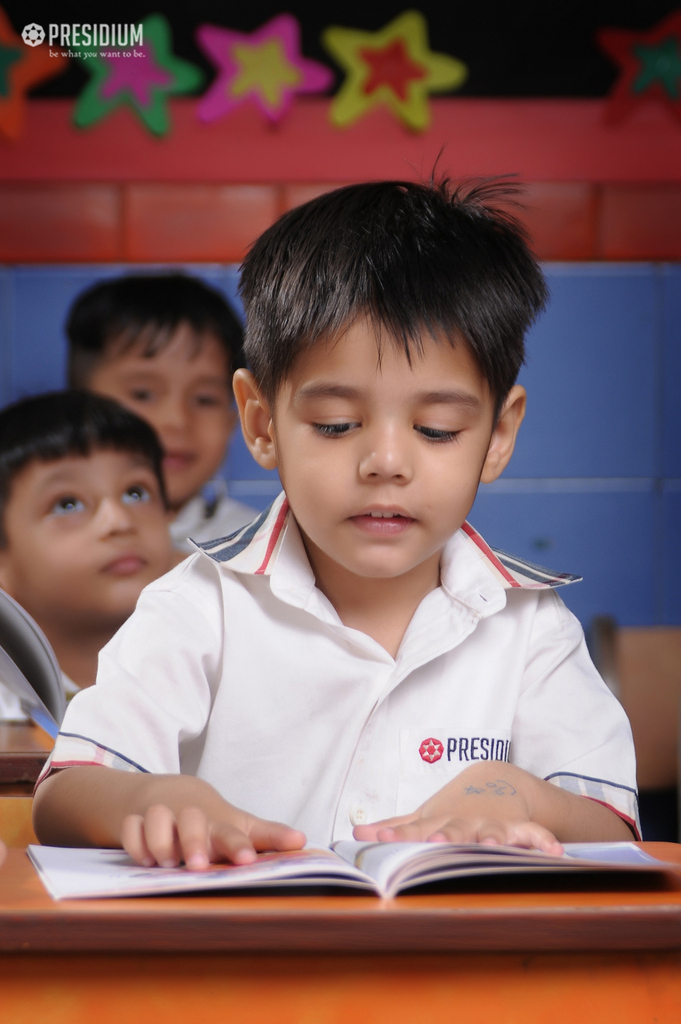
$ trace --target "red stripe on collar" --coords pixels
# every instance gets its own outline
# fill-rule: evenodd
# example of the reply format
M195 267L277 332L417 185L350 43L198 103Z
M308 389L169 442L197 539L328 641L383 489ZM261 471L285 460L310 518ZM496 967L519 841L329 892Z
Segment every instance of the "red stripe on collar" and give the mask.
M266 570L273 551L279 538L285 520L289 510L289 504L285 498L280 509L269 539L264 559L259 568L255 570L255 574L264 574Z

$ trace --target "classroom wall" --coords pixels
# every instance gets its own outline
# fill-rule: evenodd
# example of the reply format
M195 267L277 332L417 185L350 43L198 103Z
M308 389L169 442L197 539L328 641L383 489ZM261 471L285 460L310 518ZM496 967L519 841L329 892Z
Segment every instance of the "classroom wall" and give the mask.
M519 213L547 270L552 296L549 308L529 335L529 360L520 378L530 392L528 413L512 464L499 482L481 489L470 519L493 544L557 570L584 574L584 582L562 590L567 602L587 626L594 613L614 614L623 625L681 624L681 440L681 274L681 220L681 128L661 103L644 103L620 125L608 122L606 98L486 98L461 96L431 99L432 124L426 133L409 132L386 109L376 109L346 132L331 126L326 97L299 98L276 129L246 106L217 124L206 125L197 120L194 98L171 100L172 130L163 138L152 137L129 110L120 109L86 132L72 125L72 99L32 99L27 105L24 133L0 149L0 403L64 383L65 344L62 327L71 299L94 279L137 267L184 265L208 279L236 303L236 266L255 237L281 213L335 185L376 178L428 178L433 167L455 180L514 172L527 189ZM277 478L258 469L237 436L224 469L234 495L260 508L278 491Z
M528 361L519 378L529 392L528 412L513 460L501 480L481 489L469 519L491 543L555 570L584 574L584 582L563 589L562 595L586 626L594 614L611 613L624 625L681 624L681 455L681 265L642 263L551 263L545 265L552 297L548 308L528 336ZM66 348L63 326L72 298L96 279L136 268L127 264L9 266L0 269L0 399L2 403L64 385ZM233 495L257 507L264 508L278 491L277 475L260 470L237 435L224 468ZM220 289L239 312L236 265L184 264Z

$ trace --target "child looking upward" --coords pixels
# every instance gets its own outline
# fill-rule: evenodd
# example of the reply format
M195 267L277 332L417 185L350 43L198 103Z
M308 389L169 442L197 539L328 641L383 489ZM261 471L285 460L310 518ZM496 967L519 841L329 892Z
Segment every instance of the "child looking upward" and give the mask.
M279 469L284 492L254 523L222 541L210 543L143 594L135 613L101 655L98 685L75 698L35 800L35 826L44 843L123 845L139 863L205 868L211 860L251 861L259 849L288 849L342 838L512 843L560 853L562 841L630 839L636 818L634 753L628 721L589 660L580 626L553 590L570 579L495 553L465 521L480 483L495 480L510 460L527 398L515 379L523 358L523 335L547 297L544 280L516 224L493 208L499 192L488 186L456 191L446 181L431 185L389 182L349 186L288 212L257 241L244 263L241 286L247 312L246 353L251 370L237 370L234 383L244 436L260 466Z
M66 327L70 343L69 386L91 390L115 399L152 424L164 449L163 470L171 516L170 530L176 547L184 552L193 550L187 537L200 541L229 533L253 519L256 511L228 497L224 480L212 481L223 461L237 417L232 401L231 374L241 361L242 327L219 292L196 279L180 273L128 276L101 282L80 295L71 310ZM204 487L212 482L208 494L202 494Z
M0 411L0 586L27 610L47 635L63 673L79 688L95 682L98 653L132 612L143 587L167 571L173 563L161 469L162 451L151 427L113 401L84 392L60 392L27 399ZM14 717L18 707L10 708L13 698L5 697L4 717Z

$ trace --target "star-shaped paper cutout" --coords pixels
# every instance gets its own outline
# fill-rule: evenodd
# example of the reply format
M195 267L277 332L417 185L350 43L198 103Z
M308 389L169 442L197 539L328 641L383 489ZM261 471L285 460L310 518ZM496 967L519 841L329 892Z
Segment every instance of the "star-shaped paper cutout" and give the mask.
M333 83L333 73L325 65L302 56L299 23L291 14L280 14L249 35L207 24L199 26L196 33L196 41L219 71L219 76L197 106L200 120L211 122L229 114L244 102L253 102L270 121L277 122L286 114L296 94L323 92Z
M430 122L429 93L446 92L460 88L469 71L463 62L446 54L430 51L427 22L419 11L406 11L376 33L335 26L328 27L322 34L323 45L346 73L346 78L331 106L330 116L333 123L340 127L349 126L378 104L387 105L392 112L409 127L416 130L425 130Z
M0 134L10 139L17 139L22 134L26 105L26 94L35 85L65 70L68 60L59 53L51 57L49 47L43 44L36 47L29 47L14 30L4 10L0 7Z
M605 116L610 123L619 123L641 102L655 100L664 104L677 118L681 119L681 11L676 11L646 33L616 28L601 29L596 38L600 48L621 68L621 73L610 95Z
M128 56L124 49L101 51L94 57L80 57L81 62L93 76L79 97L74 112L73 122L80 128L86 128L99 121L121 105L129 106L152 133L162 136L169 131L171 124L168 108L169 96L192 92L202 84L204 77L200 68L173 55L171 29L164 15L154 14L142 21L142 43L127 48Z

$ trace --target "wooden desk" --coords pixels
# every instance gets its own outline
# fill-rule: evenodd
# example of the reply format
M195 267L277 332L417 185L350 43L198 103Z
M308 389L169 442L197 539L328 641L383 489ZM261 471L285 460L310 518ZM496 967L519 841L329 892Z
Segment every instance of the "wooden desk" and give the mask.
M2 1024L93 1024L160 1024L243 1021L247 1024L412 1024L416 1022L520 1024L611 1024L677 1024L681 1019L681 869L656 890L569 892L516 891L404 896L388 902L365 896L211 896L51 902L22 850L11 850L0 875L0 1017ZM681 846L646 844L651 853L681 862Z
M33 724L11 723L0 723L0 796L25 794L30 795L53 744L52 739L41 729Z
M36 841L31 822L32 790L54 742L41 728L32 724L12 723L0 723L0 837L8 846L23 847L28 843Z

